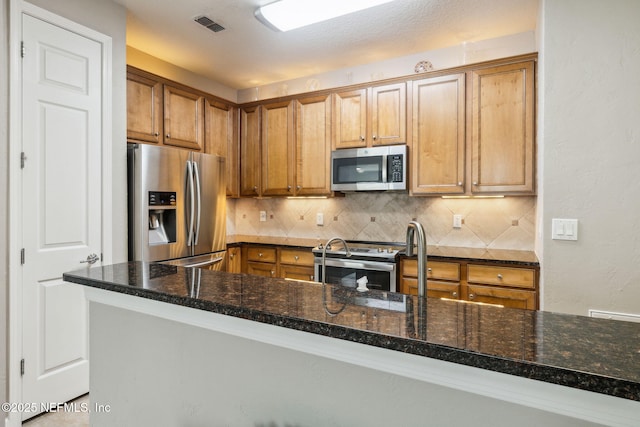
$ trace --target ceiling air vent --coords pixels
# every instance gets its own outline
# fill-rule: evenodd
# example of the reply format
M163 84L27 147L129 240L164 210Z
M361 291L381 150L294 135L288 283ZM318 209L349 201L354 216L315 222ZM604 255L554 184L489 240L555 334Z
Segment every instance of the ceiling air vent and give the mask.
M201 16L194 19L195 21L209 29L215 32L219 32L225 29L224 27L205 16Z

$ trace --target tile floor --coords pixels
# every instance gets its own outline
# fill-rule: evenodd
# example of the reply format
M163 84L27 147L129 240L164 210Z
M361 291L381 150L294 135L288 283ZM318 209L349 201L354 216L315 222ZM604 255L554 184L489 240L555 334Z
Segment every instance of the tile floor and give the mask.
M78 408L78 412L63 412L65 411L45 413L37 416L23 423L23 426L30 427L89 427L89 412L81 412L80 408L88 407L89 403L89 395L87 394L72 401L73 407Z

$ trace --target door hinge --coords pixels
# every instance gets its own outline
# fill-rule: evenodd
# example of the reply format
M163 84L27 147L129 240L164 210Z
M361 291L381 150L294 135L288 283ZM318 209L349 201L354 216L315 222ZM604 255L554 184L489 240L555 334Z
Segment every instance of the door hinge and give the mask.
M20 255L20 259L21 265L24 265L25 263L25 249L23 248L22 247Z
M21 152L20 160L21 168L22 169L24 169L27 158L24 152Z
M21 41L21 45L20 50L21 58L24 58L25 56L26 50L25 46L24 41Z
M21 359L20 364L20 372L21 376L24 376L25 370L25 360L23 359Z

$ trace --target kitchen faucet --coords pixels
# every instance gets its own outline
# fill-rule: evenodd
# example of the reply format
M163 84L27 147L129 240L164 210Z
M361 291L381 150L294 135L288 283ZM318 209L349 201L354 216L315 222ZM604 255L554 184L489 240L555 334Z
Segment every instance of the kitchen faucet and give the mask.
M413 256L414 236L417 232L418 260L418 297L425 297L426 291L426 276L427 264L426 239L424 230L421 224L416 221L411 221L408 225L406 236L406 256Z
M322 254L322 285L326 285L326 252L328 247L329 249L334 241L338 241L342 243L344 247L346 253L345 254L346 257L351 257L351 253L347 243L344 239L338 237L334 237L327 241L323 249Z

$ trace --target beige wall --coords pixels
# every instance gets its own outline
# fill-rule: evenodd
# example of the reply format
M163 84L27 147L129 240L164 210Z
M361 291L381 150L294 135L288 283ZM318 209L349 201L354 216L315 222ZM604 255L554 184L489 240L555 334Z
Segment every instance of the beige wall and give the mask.
M106 176L111 178L114 195L112 205L113 234L110 238L113 242L111 257L114 262L126 260L126 218L126 146L124 142L126 138L126 55L125 51L126 29L126 12L123 7L110 1L98 0L33 0L29 2L35 5L112 37L113 49L112 66L113 84L112 134L113 140L113 170ZM7 325L8 262L7 258L8 200L7 188L8 174L8 164L7 154L9 143L7 135L8 122L7 105L8 72L7 68L8 50L6 41L8 37L8 14L9 0L2 0L2 6L0 10L0 27L2 31L0 38L0 160L2 164L0 168L0 305L0 343L0 401L7 400L7 379L8 369L6 362L8 345L6 345ZM17 0L14 4L21 4Z
M599 0L547 0L543 2L541 45L539 141L544 154L540 182L542 219L540 223L544 304L546 310L574 313L586 315L590 308L640 314L640 80L637 73L640 68L640 27L638 23L640 3L636 0L603 1ZM552 218L575 218L579 220L579 238L577 242L550 240Z

